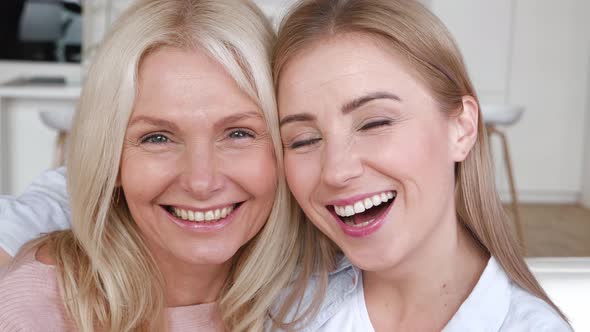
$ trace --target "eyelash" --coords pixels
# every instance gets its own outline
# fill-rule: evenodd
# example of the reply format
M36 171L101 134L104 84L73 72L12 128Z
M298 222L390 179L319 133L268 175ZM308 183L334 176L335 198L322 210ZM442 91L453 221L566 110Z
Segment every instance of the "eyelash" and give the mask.
M141 143L144 144L164 144L169 142L170 140L166 135L159 133L155 134L152 134L145 137L141 139ZM152 140L156 138L164 138L165 140L165 142L159 141L154 141Z
M382 119L384 120L379 120L367 123L362 126L359 130L364 131L372 129L383 126L388 126L392 124L393 122L392 120L386 119Z
M370 130L376 128L383 126L387 126L391 125L394 121L387 119L370 122L363 125L359 130L364 131ZM307 146L313 145L321 141L321 138L314 138L300 141L296 141L290 144L288 148L293 150Z
M228 134L228 138L233 139L237 139L254 138L256 137L255 133L249 130L241 128L237 129L232 129ZM238 134L242 136L237 137L233 137L231 136L235 134Z
M300 141L296 141L292 143L288 146L288 148L293 149L297 149L303 147L312 145L317 143L321 141L323 139L319 138L315 138L313 139L309 139Z

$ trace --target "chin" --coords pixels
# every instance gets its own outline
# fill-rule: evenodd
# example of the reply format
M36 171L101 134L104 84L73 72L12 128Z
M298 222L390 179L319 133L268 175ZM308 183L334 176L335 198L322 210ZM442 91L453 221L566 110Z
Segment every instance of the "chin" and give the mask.
M403 249L393 245L390 240L382 246L366 246L362 248L353 248L349 247L347 250L343 250L344 253L353 265L364 271L375 272L389 270L398 266L404 257L408 256Z
M221 265L231 261L236 254L239 249L240 248L232 249L234 246L229 246L225 245L217 246L199 246L199 248L193 248L183 252L179 253L185 262L195 265Z

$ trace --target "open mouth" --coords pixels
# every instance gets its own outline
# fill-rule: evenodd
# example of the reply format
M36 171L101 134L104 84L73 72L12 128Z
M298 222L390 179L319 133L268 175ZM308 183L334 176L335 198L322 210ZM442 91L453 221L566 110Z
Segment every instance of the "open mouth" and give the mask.
M174 217L182 220L187 222L209 224L220 222L232 214L241 206L243 202L233 204L226 206L208 210L194 210L176 207L175 206L167 205L162 206L166 211Z
M397 193L396 191L388 191L370 196L350 204L338 206L339 205L329 205L327 207L339 221L349 226L356 228L363 228L381 219L380 217L385 213L386 213L395 200Z

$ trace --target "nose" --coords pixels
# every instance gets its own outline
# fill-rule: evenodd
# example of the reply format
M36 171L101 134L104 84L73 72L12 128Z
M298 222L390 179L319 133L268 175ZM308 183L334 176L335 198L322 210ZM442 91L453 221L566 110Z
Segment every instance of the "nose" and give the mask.
M220 164L216 156L214 146L206 144L196 144L187 148L185 152L183 170L181 177L181 185L182 189L189 193L195 198L205 200L209 198L222 189L224 184L223 176L220 168Z
M352 180L361 176L363 172L363 165L357 153L352 150L350 145L345 142L341 143L329 142L325 142L322 161L322 179L325 184L329 186L338 188L347 186Z

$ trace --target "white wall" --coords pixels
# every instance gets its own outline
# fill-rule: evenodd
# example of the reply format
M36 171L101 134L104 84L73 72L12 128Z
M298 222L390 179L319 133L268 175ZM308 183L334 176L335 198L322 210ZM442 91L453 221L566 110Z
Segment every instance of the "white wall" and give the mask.
M588 0L564 0L559 2L550 0L459 0L455 1L433 0L433 10L447 25L456 38L463 52L470 72L483 103L511 103L525 106L526 112L521 121L514 126L506 129L510 145L519 196L525 201L576 202L582 192L584 125L586 101L590 92L587 75L589 68L590 51L584 41L588 40ZM500 192L507 193L507 187L498 146L493 145Z
M506 89L507 73L509 69L509 58L511 31L511 0L459 0L453 1L433 0L431 8L434 12L447 26L457 41L465 59L466 63L481 100L485 103L499 103L504 102Z
M585 207L590 208L590 54L587 61L588 63L588 69L587 80L588 84L586 102L586 124L585 129L586 133L585 142L585 160L583 166L583 173L584 173L581 202ZM584 7L580 13L590 13L590 2L586 2ZM590 20L587 19L583 21L587 24L582 27L586 31L590 31ZM588 49L590 49L590 33L588 33L586 44Z
M583 169L584 173L581 202L583 206L590 209L590 91L589 89L587 98L586 109L586 127L585 150L585 159ZM590 69L588 75L588 79L590 82ZM590 56L589 58L589 64L590 62Z
M515 168L521 191L537 194L541 196L571 196L576 202L581 190L584 133L585 103L588 92L587 74L588 70L588 49L586 43L588 30L581 29L581 23L587 13L579 12L585 0L563 0L558 2L550 0L517 0L513 60L510 91L511 102L527 106L528 112L520 123L509 134L509 138L514 142Z

